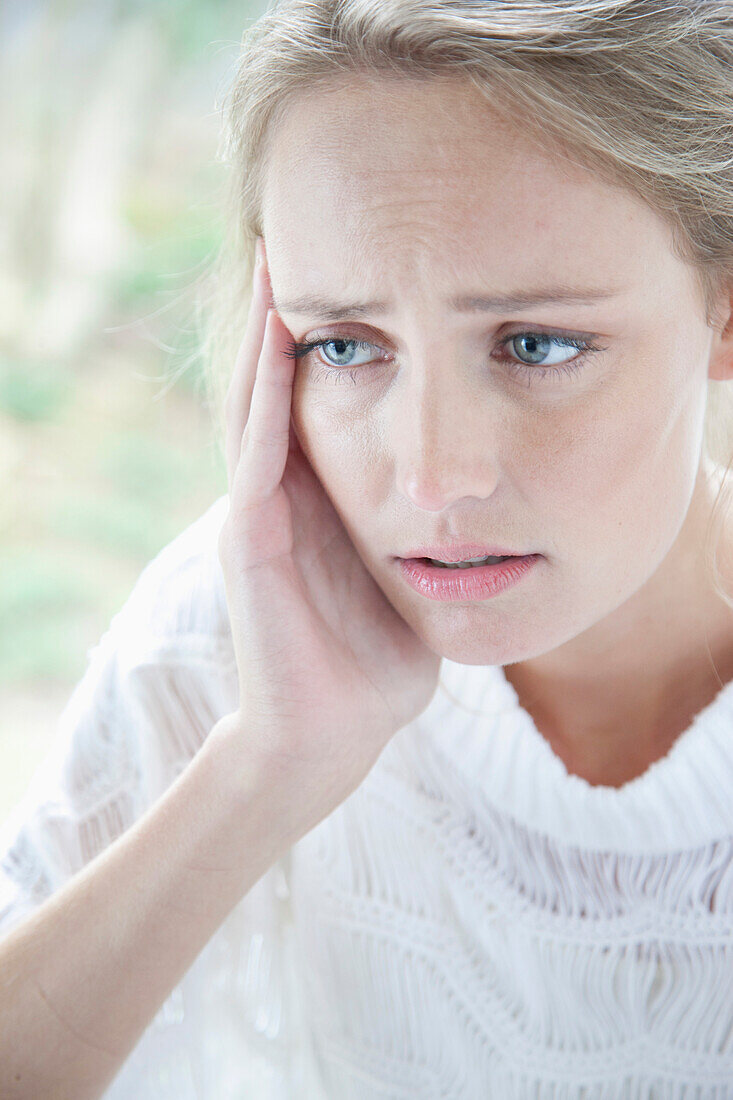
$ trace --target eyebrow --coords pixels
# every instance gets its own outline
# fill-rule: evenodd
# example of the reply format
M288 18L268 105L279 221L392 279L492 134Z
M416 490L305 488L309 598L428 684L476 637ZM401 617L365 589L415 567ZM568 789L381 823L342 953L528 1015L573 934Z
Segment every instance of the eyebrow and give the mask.
M486 297L479 295L463 295L448 299L446 303L452 311L466 313L495 312L516 312L542 305L567 303L583 306L618 296L621 292L621 288L571 288L562 285L552 287L523 291L515 291L505 295ZM330 321L351 317L386 314L391 304L383 300L340 303L314 295L302 295L297 297L276 301L275 306L278 312L323 317Z

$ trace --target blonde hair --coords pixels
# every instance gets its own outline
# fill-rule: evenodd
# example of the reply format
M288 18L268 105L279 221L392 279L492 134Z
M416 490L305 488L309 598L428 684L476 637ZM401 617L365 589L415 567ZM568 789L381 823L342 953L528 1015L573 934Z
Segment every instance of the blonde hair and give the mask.
M292 98L354 73L420 79L463 77L484 94L494 110L502 109L523 123L542 142L609 183L626 187L653 208L671 227L674 253L694 270L709 327L721 328L725 318L713 315L716 301L733 279L733 12L730 0L468 0L276 0L244 33L237 73L225 100L222 158L229 166L228 225L222 249L210 274L203 311L207 330L204 340L207 402L215 420L218 444L223 447L225 395L249 307L256 236L262 235L261 203L269 136ZM725 468L706 536L706 558L717 592L733 608L717 567L717 545L727 509L724 491L733 457L733 401L726 382L708 381L704 460Z

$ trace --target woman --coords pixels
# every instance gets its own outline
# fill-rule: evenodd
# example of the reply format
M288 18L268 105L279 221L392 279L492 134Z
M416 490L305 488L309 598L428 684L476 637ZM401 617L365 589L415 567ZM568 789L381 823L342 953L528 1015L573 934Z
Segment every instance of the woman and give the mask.
M733 1097L733 617L733 537L720 494L733 441L724 399L733 371L733 21L727 4L583 3L369 3L290 0L274 5L248 32L227 115L234 175L231 246L221 265L223 340L245 331L227 387L225 429L229 492L150 564L101 643L62 717L58 746L6 828L0 1027L4 1096L134 1097L641 1097Z

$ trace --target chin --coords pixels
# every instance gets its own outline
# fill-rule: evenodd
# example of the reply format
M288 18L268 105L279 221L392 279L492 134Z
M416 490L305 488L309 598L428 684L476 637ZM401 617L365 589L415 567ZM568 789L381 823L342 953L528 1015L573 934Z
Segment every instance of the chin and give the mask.
M497 649L497 647L481 647L474 644L468 643L464 645L459 644L448 646L444 645L440 647L439 655L446 660L459 664L478 666L501 665L509 664L520 659L510 651Z
M533 659L553 650L566 639L556 637L539 637L542 632L537 621L527 622L518 617L512 621L510 617L503 622L493 623L487 622L483 627L474 622L456 622L455 627L446 632L445 623L411 624L426 645L439 656L456 663L468 665L508 665Z
M447 637L446 632L432 627L416 631L427 646L440 657L455 663L475 666L502 665L524 658L525 650L515 640L490 638L488 632L483 636L473 627L454 631ZM521 656L516 655L521 652Z

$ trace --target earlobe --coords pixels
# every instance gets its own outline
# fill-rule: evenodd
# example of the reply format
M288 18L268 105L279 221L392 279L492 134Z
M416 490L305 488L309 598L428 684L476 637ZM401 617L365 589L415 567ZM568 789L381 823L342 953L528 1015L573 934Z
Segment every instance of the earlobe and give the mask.
M711 354L708 375L708 379L714 381L733 381L733 337L725 338L719 335L715 339Z
M710 380L721 381L733 381L733 287L729 296L723 296L720 306L720 310L716 317L717 322L711 352L708 376Z

